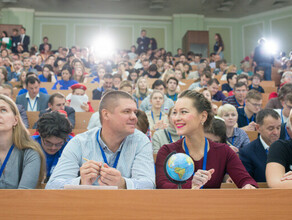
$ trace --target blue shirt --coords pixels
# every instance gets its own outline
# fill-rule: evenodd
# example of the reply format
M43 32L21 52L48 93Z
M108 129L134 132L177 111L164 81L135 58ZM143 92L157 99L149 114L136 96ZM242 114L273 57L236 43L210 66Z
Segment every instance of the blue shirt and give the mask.
M28 92L28 90L23 88L23 89L20 90L17 96L24 94ZM39 88L39 92L41 92L45 94L48 94L47 90L45 89L47 88Z
M238 122L237 120L238 126L239 128L249 125L249 123L253 121L255 122L256 118L256 114L254 114L250 117L252 118L248 118L244 110L244 108L239 108L237 109L238 113Z
M116 169L120 171L122 176L125 180L127 189L153 189L155 186L155 179L154 164L152 146L146 135L136 129L134 133L126 137L116 152L112 152L105 144L99 135L99 141L104 151L110 167L113 165L119 151L120 153L120 157ZM63 152L59 161L49 181L46 186L46 189L60 189L64 188L64 185L80 185L80 177L78 173L82 164L86 162L83 158L100 162L104 162L101 151L97 142L97 131L101 128L94 128L84 133L79 134L70 140ZM98 185L97 179L92 185Z
M228 138L227 139L227 140L231 145L236 147L239 148L243 147L251 142L250 141L250 140L246 132L243 130L239 128L235 127L234 129L233 136Z
M46 169L47 173L46 175L46 179L49 179L55 167L56 166L59 159L64 149L68 142L65 142L59 151L53 155L51 155L47 153L43 150L44 153L46 157ZM38 142L41 147L42 147L41 139L40 135L35 135L31 137ZM68 140L72 139L73 137L69 135Z
M42 74L38 76L39 80L42 82L48 82L48 79L43 76L45 75ZM55 78L57 79L56 75Z
M63 81L65 80L58 80L54 85L52 88L52 90L56 90L58 88L56 87L59 83L61 85L60 88L60 90L68 90L69 88L70 87L75 84L77 84L79 83L75 80Z

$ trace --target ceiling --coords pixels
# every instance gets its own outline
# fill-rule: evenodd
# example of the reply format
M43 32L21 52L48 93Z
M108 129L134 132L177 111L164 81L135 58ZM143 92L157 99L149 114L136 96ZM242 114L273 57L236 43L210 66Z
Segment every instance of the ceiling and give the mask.
M292 6L292 0L0 0L0 8L7 8L11 7L16 8L31 8L38 12L50 12L79 13L102 14L142 15L157 16L170 16L174 14L200 14L206 17L227 18L237 18L271 10Z

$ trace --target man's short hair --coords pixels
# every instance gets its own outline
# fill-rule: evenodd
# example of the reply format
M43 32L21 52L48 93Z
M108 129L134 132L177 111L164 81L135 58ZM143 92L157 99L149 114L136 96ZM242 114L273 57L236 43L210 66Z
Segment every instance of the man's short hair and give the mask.
M61 93L57 92L57 93L52 94L49 99L48 102L49 103L52 105L54 104L54 99L56 98L60 98L61 100L61 98L65 99L65 96Z
M270 116L275 119L280 119L280 115L275 110L271 109L264 109L260 111L257 114L256 119L256 123L260 125L263 125L264 119L269 116Z
M108 73L106 73L103 78L104 79L113 79L113 75Z
M13 93L13 87L8 84L2 84L1 86L0 84L0 89L2 87L4 89L9 89L12 97Z
M256 73L251 77L251 81L252 80L255 78L259 78L261 82L262 80L262 79L260 75Z
M34 76L30 76L28 77L27 77L25 81L25 85L28 86L28 84L35 84L37 81L39 85L40 84L40 80Z
M161 85L165 86L163 87L166 88L166 86L162 80L158 79L157 81L156 79L152 85L152 89L154 89L159 86Z
M259 101L262 100L262 95L259 91L252 89L249 91L248 92L246 96L246 100L254 99Z
M129 87L133 88L132 85L132 83L131 82L127 80L123 80L120 84L119 88L120 90L125 87Z
M121 99L129 99L134 101L135 103L135 99L128 93L123 91L112 90L108 92L106 92L102 97L99 106L100 121L102 125L102 110L105 109L112 111L116 108L119 103L118 100Z
M22 30L26 31L26 28L22 26L20 29L24 29Z
M178 82L177 78L173 77L169 77L171 78L168 78L167 83L167 85L170 80L174 80L178 86Z
M237 75L238 74L234 72L230 72L229 74L228 72L226 77L228 84L229 82L229 80L233 78L233 76Z
M118 73L116 73L113 75L113 79L116 78L120 79L122 82L122 75Z
M284 101L285 96L290 93L292 93L292 83L287 83L283 85L280 89L278 95L278 99L282 101L283 99Z
M203 71L202 75L201 76L201 77L204 76L209 79L213 78L212 77L212 73L209 71Z
M290 93L286 95L284 99L285 102L287 102L287 101L291 103L292 103L292 94Z
M241 74L237 76L237 81L238 83L240 79L246 79L248 83L248 75L244 74Z
M214 83L218 85L220 85L219 81L217 80L219 79L213 78L209 80L207 84L208 85L210 86Z
M236 88L241 88L239 87L245 86L247 90L247 85L246 84L242 82L239 82L234 85L234 90L236 90Z
M47 39L48 41L48 37L46 36L42 38L44 39L43 40Z
M51 112L43 114L40 118L37 123L37 130L42 138L45 138L53 136L60 138L66 141L68 137L68 136L72 131L72 126L68 119L67 120L66 116L56 111L52 112Z

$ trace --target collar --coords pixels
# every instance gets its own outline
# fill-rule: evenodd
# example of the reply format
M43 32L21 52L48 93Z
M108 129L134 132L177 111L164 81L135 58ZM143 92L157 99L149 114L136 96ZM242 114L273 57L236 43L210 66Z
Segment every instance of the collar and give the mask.
M236 137L240 135L239 129L241 129L236 127L234 129L233 136L231 137Z
M101 133L102 129L100 129L99 135L98 139L103 150L107 150L105 151L113 153L104 142L101 137ZM119 152L120 150L121 152L121 149L124 143L126 138L122 141L122 142L118 149L115 153Z
M262 138L260 134L260 140L265 150L269 150L269 147Z
M29 92L27 92L25 97L30 99L31 100L35 100L37 96L39 98L40 97L39 92L34 99L31 99L30 95L29 97Z

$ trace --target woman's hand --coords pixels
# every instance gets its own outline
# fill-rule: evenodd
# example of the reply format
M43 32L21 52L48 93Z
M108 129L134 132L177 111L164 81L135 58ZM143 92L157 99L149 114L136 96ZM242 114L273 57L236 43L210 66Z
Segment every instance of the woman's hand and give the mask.
M236 147L231 145L229 147L236 153L240 152L238 151L240 150Z
M207 170L209 171L199 169L198 171L197 169L197 171L193 177L192 182L192 189L199 189L204 185L211 179L212 175L215 171L215 169L213 169Z
M83 105L81 105L81 108L86 112L90 111L89 110L89 105L87 103L83 103Z
M256 187L254 187L254 186L250 184L246 184L243 188L242 186L242 189L256 189Z

